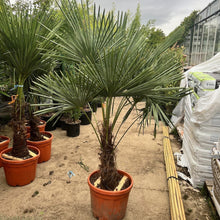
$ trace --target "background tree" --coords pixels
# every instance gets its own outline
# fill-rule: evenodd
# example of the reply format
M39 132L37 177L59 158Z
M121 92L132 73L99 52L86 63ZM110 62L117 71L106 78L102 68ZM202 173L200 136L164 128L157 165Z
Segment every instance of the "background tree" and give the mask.
M196 17L199 11L195 10L190 14L190 15L184 18L184 19L176 29L169 34L171 34L176 31L179 27L183 27L185 30L183 35L177 42L178 45L180 45L185 41L190 29L191 29L194 24Z

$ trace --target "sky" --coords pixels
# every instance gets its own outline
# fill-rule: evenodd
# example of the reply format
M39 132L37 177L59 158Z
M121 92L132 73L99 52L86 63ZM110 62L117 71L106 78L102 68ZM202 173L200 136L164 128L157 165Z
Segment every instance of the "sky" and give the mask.
M131 15L135 15L136 10L139 2L140 6L141 18L141 24L146 24L150 20L155 20L154 24L156 28L159 28L167 35L179 25L183 21L185 17L190 15L193 10L197 10L202 11L209 3L214 0L91 0L98 6L99 4L101 8L107 11L114 9L116 11L130 11ZM12 4L15 0L11 0Z
M107 11L113 9L123 11L130 11L133 16L136 11L138 3L140 4L141 20L141 24L146 24L150 20L155 20L154 24L156 28L160 28L167 35L179 25L183 21L185 17L190 15L193 10L197 10L202 11L206 6L214 0L93 0L96 4L101 6L101 8L105 8Z

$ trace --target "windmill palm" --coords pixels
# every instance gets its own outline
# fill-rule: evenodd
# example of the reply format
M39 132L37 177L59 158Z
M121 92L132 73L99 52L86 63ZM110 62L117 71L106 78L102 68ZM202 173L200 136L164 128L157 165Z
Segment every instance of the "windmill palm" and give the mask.
M137 119L141 120L140 125L145 125L145 122L153 116L157 126L159 123L159 118L168 121L166 115L159 105L169 102L174 102L180 99L187 91L178 87L170 87L171 83L175 82L180 80L182 76L180 72L180 65L173 57L167 56L167 49L175 42L181 31L171 36L159 46L155 49L149 48L139 29L126 27L127 19L126 15L121 15L115 20L111 12L106 15L104 11L101 17L100 8L97 14L94 7L93 18L90 14L89 6L82 6L81 12L84 16L77 16L78 8L76 1L63 1L64 3L60 6L66 20L69 29L65 36L58 36L60 42L56 44L62 54L62 59L67 62L72 62L76 63L74 72L65 72L59 75L54 73L40 77L33 88L34 94L43 97L47 97L57 101L53 106L49 106L38 112L39 113L52 111L56 110L58 115L67 109L72 109L77 107L81 107L96 97L103 97L106 101L105 106L102 107L102 121L101 126L92 123L100 145L100 167L101 183L100 185L102 189L113 190L117 184L119 177L116 167L115 158L115 150L129 128L134 124ZM145 102L145 107L141 109L137 117L120 137L118 137L120 129L132 111L139 102ZM123 109L128 105L130 106L119 126L115 126ZM119 105L115 108L114 101L116 97L122 97ZM77 13L71 13L73 9ZM113 109L115 110L112 116Z
M38 72L49 71L52 67L53 63L44 51L50 49L50 41L46 40L43 36L51 37L49 32L44 30L39 22L50 24L50 17L42 12L38 12L32 13L31 8L13 12L11 8L1 1L0 21L0 45L1 61L7 66L14 70L15 76L15 86L17 97L16 101L14 102L13 123L13 129L14 133L13 140L13 145L12 156L23 157L29 155L26 143L26 139L25 137L26 133L24 117L25 106L25 102L24 89L23 91L24 84L29 77Z

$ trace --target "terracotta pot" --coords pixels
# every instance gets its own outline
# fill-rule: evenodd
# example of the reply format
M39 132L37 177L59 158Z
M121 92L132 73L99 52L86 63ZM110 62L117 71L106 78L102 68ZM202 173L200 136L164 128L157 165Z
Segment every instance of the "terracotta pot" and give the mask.
M65 125L66 129L66 133L68 137L74 137L79 136L80 132L80 122L82 121L77 122L79 123L75 122L77 123L67 123L67 121Z
M133 180L131 176L125 172L120 170L117 171L121 174L125 175L129 178L131 183L129 187L123 190L119 191L110 191L104 190L97 188L92 184L91 185L90 179L92 175L98 172L99 171L95 171L89 175L88 179L88 183L90 188L91 201L91 205L93 216L101 220L120 220L124 218L126 211L129 194L131 189L133 185Z
M43 124L38 125L39 131L40 132L44 132L45 131L46 121L42 120L40 120ZM30 126L26 126L27 132L28 133L30 133Z
M52 144L53 134L49 132L41 132L41 134L46 134L46 136L50 136L50 138L46 140L40 141L34 141L28 140L28 139L30 136L30 134L27 135L27 140L27 144L38 148L40 151L40 156L38 160L38 163L41 163L49 160L51 156L51 148Z
M0 154L4 149L8 148L10 140L11 139L5 136L0 136L0 138L4 139L6 141L0 142ZM0 169L2 167L2 163L0 158Z
M40 152L38 148L32 146L28 146L29 149L34 151L37 155L31 158L21 161L9 160L2 157L2 154L10 152L12 149L13 148L9 148L2 151L0 155L0 159L2 160L2 164L4 168L5 175L8 185L13 186L22 186L26 185L30 183L34 180L36 175L36 171L38 159L40 156Z

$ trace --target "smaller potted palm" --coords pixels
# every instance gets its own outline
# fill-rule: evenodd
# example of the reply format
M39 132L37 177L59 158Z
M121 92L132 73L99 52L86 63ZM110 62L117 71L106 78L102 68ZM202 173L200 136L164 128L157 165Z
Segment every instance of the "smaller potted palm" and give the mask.
M27 144L33 146L37 147L40 151L40 156L38 160L38 164L39 163L45 162L49 160L51 156L51 149L53 137L53 134L49 132L45 131L40 131L38 124L39 124L39 117L36 116L31 113L29 121L30 127L30 132L31 133L27 134Z
M68 117L66 118L65 123L66 133L68 137L75 137L80 135L80 124L81 122L80 117L81 113L80 109L74 109L68 113Z
M87 106L83 107L83 112L82 110L80 118L81 122L81 125L86 125L90 124L90 123L92 119L92 109L88 106L90 105L85 105Z

